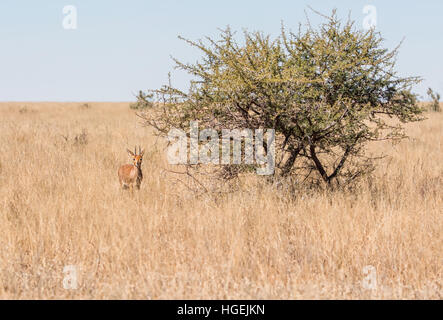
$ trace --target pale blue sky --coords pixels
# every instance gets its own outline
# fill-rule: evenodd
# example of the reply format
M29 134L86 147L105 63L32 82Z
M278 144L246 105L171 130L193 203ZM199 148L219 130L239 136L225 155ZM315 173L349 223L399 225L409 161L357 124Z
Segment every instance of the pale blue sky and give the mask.
M305 22L305 11L308 5L326 14L336 7L340 16L347 16L349 9L360 28L365 17L363 10L364 5L374 5L377 10L377 28L386 40L385 45L391 49L405 37L399 56L398 69L402 75L420 75L426 80L415 89L418 94L425 95L428 85L443 94L443 45L441 36L443 29L443 0L416 1L340 0L287 1L231 0L215 1L203 0L164 0L160 1L140 0L0 0L0 101L131 101L140 89L157 88L166 82L168 73L173 67L170 55L186 62L195 62L200 54L177 38L177 34L192 39L218 35L217 29L230 25L233 30L259 30L278 35L282 19L288 28L296 29L300 22ZM66 30L62 28L63 16L62 8L67 5L76 5L78 16L78 30ZM178 71L173 71L173 83L183 89L190 78ZM314 26L318 19L311 14Z

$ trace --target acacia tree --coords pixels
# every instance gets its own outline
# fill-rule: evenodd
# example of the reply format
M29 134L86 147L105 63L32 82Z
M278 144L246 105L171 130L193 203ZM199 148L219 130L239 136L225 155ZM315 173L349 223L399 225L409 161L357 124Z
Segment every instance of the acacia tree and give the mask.
M203 56L199 62L191 64L175 60L177 67L194 76L188 92L184 92L168 84L157 90L153 90L162 101L157 110L141 114L147 124L155 127L160 135L165 136L172 127L188 129L190 120L197 120L203 126L218 129L275 128L277 160L274 177L299 177L298 181L332 186L351 181L373 169L374 158L365 155L365 147L368 142L382 140L396 140L405 137L401 124L422 119L415 95L411 93L412 85L420 81L418 77L399 77L395 70L398 47L391 51L383 48L381 35L373 29L365 31L358 30L350 19L342 23L334 11L318 28L300 27L297 33L287 31L282 27L281 35L274 39L260 32L244 32L244 41L238 42L234 33L228 28L222 31L217 41L208 37L204 40L192 41L181 38L190 45L201 50ZM244 166L224 166L219 169L224 173L231 172L226 177L251 168Z

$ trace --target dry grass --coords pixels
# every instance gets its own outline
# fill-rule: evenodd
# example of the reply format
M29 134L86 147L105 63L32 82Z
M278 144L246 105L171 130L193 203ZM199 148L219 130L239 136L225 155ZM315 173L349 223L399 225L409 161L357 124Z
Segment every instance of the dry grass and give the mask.
M268 186L250 183L239 192L218 199L204 198L196 199L166 178L161 170L166 164L163 150L154 148L155 139L147 128L142 128L126 103L89 103L87 107L80 103L0 103L0 299L52 299L56 298L117 299L177 299L224 298L228 299L383 298L425 298L442 299L443 181L443 114L431 113L428 121L407 126L411 138L396 146L381 143L374 147L390 156L381 162L374 178L362 183L358 192L300 194L290 200ZM132 196L118 188L117 170L119 165L129 161L125 148L140 144L148 149L143 167L145 179L141 191ZM78 290L63 289L64 267L68 265L78 266ZM362 286L363 268L369 265L374 266L377 274L377 288L369 291Z

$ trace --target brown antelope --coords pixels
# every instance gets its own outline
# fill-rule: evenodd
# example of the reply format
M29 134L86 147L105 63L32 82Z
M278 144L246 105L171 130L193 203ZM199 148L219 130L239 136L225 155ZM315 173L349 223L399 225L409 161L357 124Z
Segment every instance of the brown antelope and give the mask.
M127 148L127 151L133 159L133 164L129 164L123 165L119 168L118 172L119 180L120 184L123 189L128 189L128 188L132 191L135 184L137 189L140 189L140 186L143 179L142 169L141 168L143 156L145 151L141 149L139 145L139 152L137 155L137 150L135 146L134 153Z

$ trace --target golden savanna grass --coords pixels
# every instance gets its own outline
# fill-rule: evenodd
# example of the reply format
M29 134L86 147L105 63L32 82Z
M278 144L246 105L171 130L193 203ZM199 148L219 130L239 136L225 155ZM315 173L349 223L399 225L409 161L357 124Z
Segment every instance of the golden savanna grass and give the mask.
M164 150L148 128L143 127L126 103L0 103L0 298L5 299L252 299L301 299L314 298L365 299L442 298L443 226L443 113L429 113L426 121L406 125L410 138L395 146L388 143L376 143L371 149L386 154L372 178L365 180L352 192L299 192L291 197L253 179L238 191L221 197L195 197L181 185L175 183L161 170L167 167ZM119 189L117 171L119 166L130 161L125 149L139 144L146 148L143 166L144 179L141 190L133 195ZM65 266L77 267L78 289L64 289ZM366 266L375 267L376 287L371 291L364 284Z

